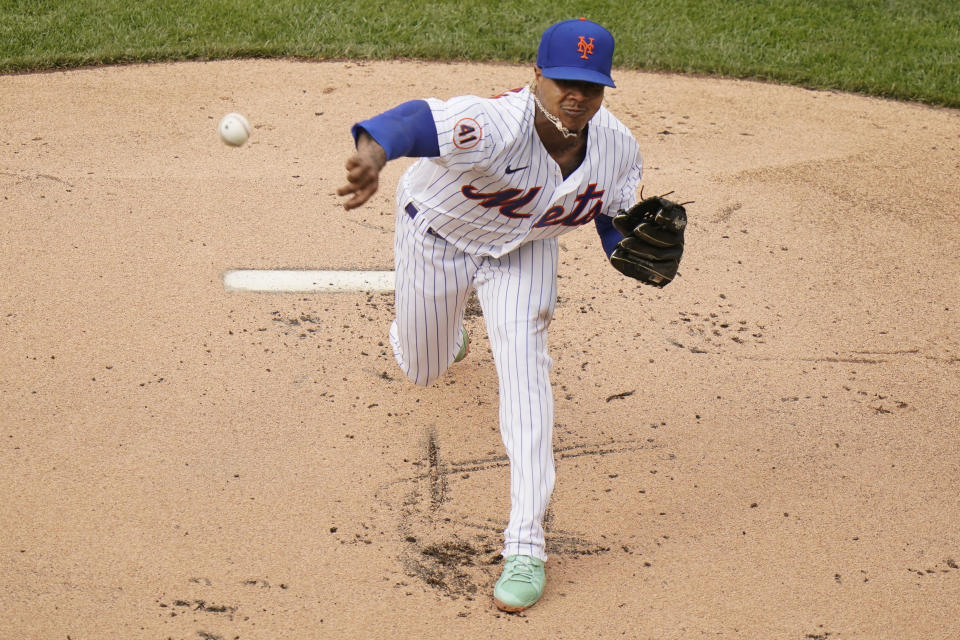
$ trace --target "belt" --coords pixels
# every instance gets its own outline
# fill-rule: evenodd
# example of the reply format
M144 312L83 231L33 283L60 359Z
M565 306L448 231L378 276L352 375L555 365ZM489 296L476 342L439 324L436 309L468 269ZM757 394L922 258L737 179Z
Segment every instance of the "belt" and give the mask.
M415 219L419 212L418 210L412 202L408 202L404 209L411 219ZM442 237L438 234L432 228L428 228L427 233L435 237Z

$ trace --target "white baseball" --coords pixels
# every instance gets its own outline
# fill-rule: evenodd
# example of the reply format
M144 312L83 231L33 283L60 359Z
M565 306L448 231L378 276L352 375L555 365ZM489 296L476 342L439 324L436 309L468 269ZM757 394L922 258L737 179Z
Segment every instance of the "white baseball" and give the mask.
M236 113L227 113L221 120L218 128L221 139L226 144L232 146L239 146L244 144L248 139L251 132L251 128L249 122L242 114Z

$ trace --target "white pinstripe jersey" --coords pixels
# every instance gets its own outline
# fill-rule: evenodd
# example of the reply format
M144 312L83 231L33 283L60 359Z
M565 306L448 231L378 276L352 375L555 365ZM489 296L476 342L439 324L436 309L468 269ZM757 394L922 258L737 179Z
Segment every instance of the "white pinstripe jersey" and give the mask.
M463 96L446 101L427 99L436 125L440 157L419 159L404 173L397 191L419 211L414 222L423 230L432 229L465 253L501 257L526 241L557 236L589 222L601 214L611 215L634 204L643 165L638 145L629 130L603 106L589 122L586 155L581 165L564 180L558 165L548 154L534 129L534 99L528 87L490 98Z

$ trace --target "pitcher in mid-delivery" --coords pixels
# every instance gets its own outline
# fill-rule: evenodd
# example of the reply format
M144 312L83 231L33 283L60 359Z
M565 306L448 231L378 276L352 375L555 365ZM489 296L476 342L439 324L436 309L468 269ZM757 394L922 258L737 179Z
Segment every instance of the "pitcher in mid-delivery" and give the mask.
M519 611L534 604L543 593L545 560L543 520L555 481L552 444L553 400L549 377L552 362L547 351L547 333L557 298L558 236L593 221L608 256L622 237L609 217L634 205L642 167L638 145L630 131L602 105L605 87L615 87L610 75L615 40L605 28L583 18L556 23L542 33L532 85L491 98L468 96L410 101L353 126L357 152L347 160L348 183L338 190L347 210L360 206L377 190L380 171L388 160L404 156L421 158L404 173L396 191L395 267L396 271L395 315L389 337L400 368L415 383L428 386L454 362L466 356L469 340L462 324L468 295L475 290L482 308L499 379L500 431L510 462L511 511L504 535L504 570L494 589L495 604L504 611Z

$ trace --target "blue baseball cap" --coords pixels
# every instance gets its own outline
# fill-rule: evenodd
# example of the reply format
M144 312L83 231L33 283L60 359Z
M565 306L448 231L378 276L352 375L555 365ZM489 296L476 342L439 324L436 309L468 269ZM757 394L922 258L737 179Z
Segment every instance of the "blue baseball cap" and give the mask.
M546 29L542 36L537 55L537 64L545 77L558 80L572 80L588 82L616 87L610 75L614 48L614 39L611 33L600 25L584 18L560 21Z

